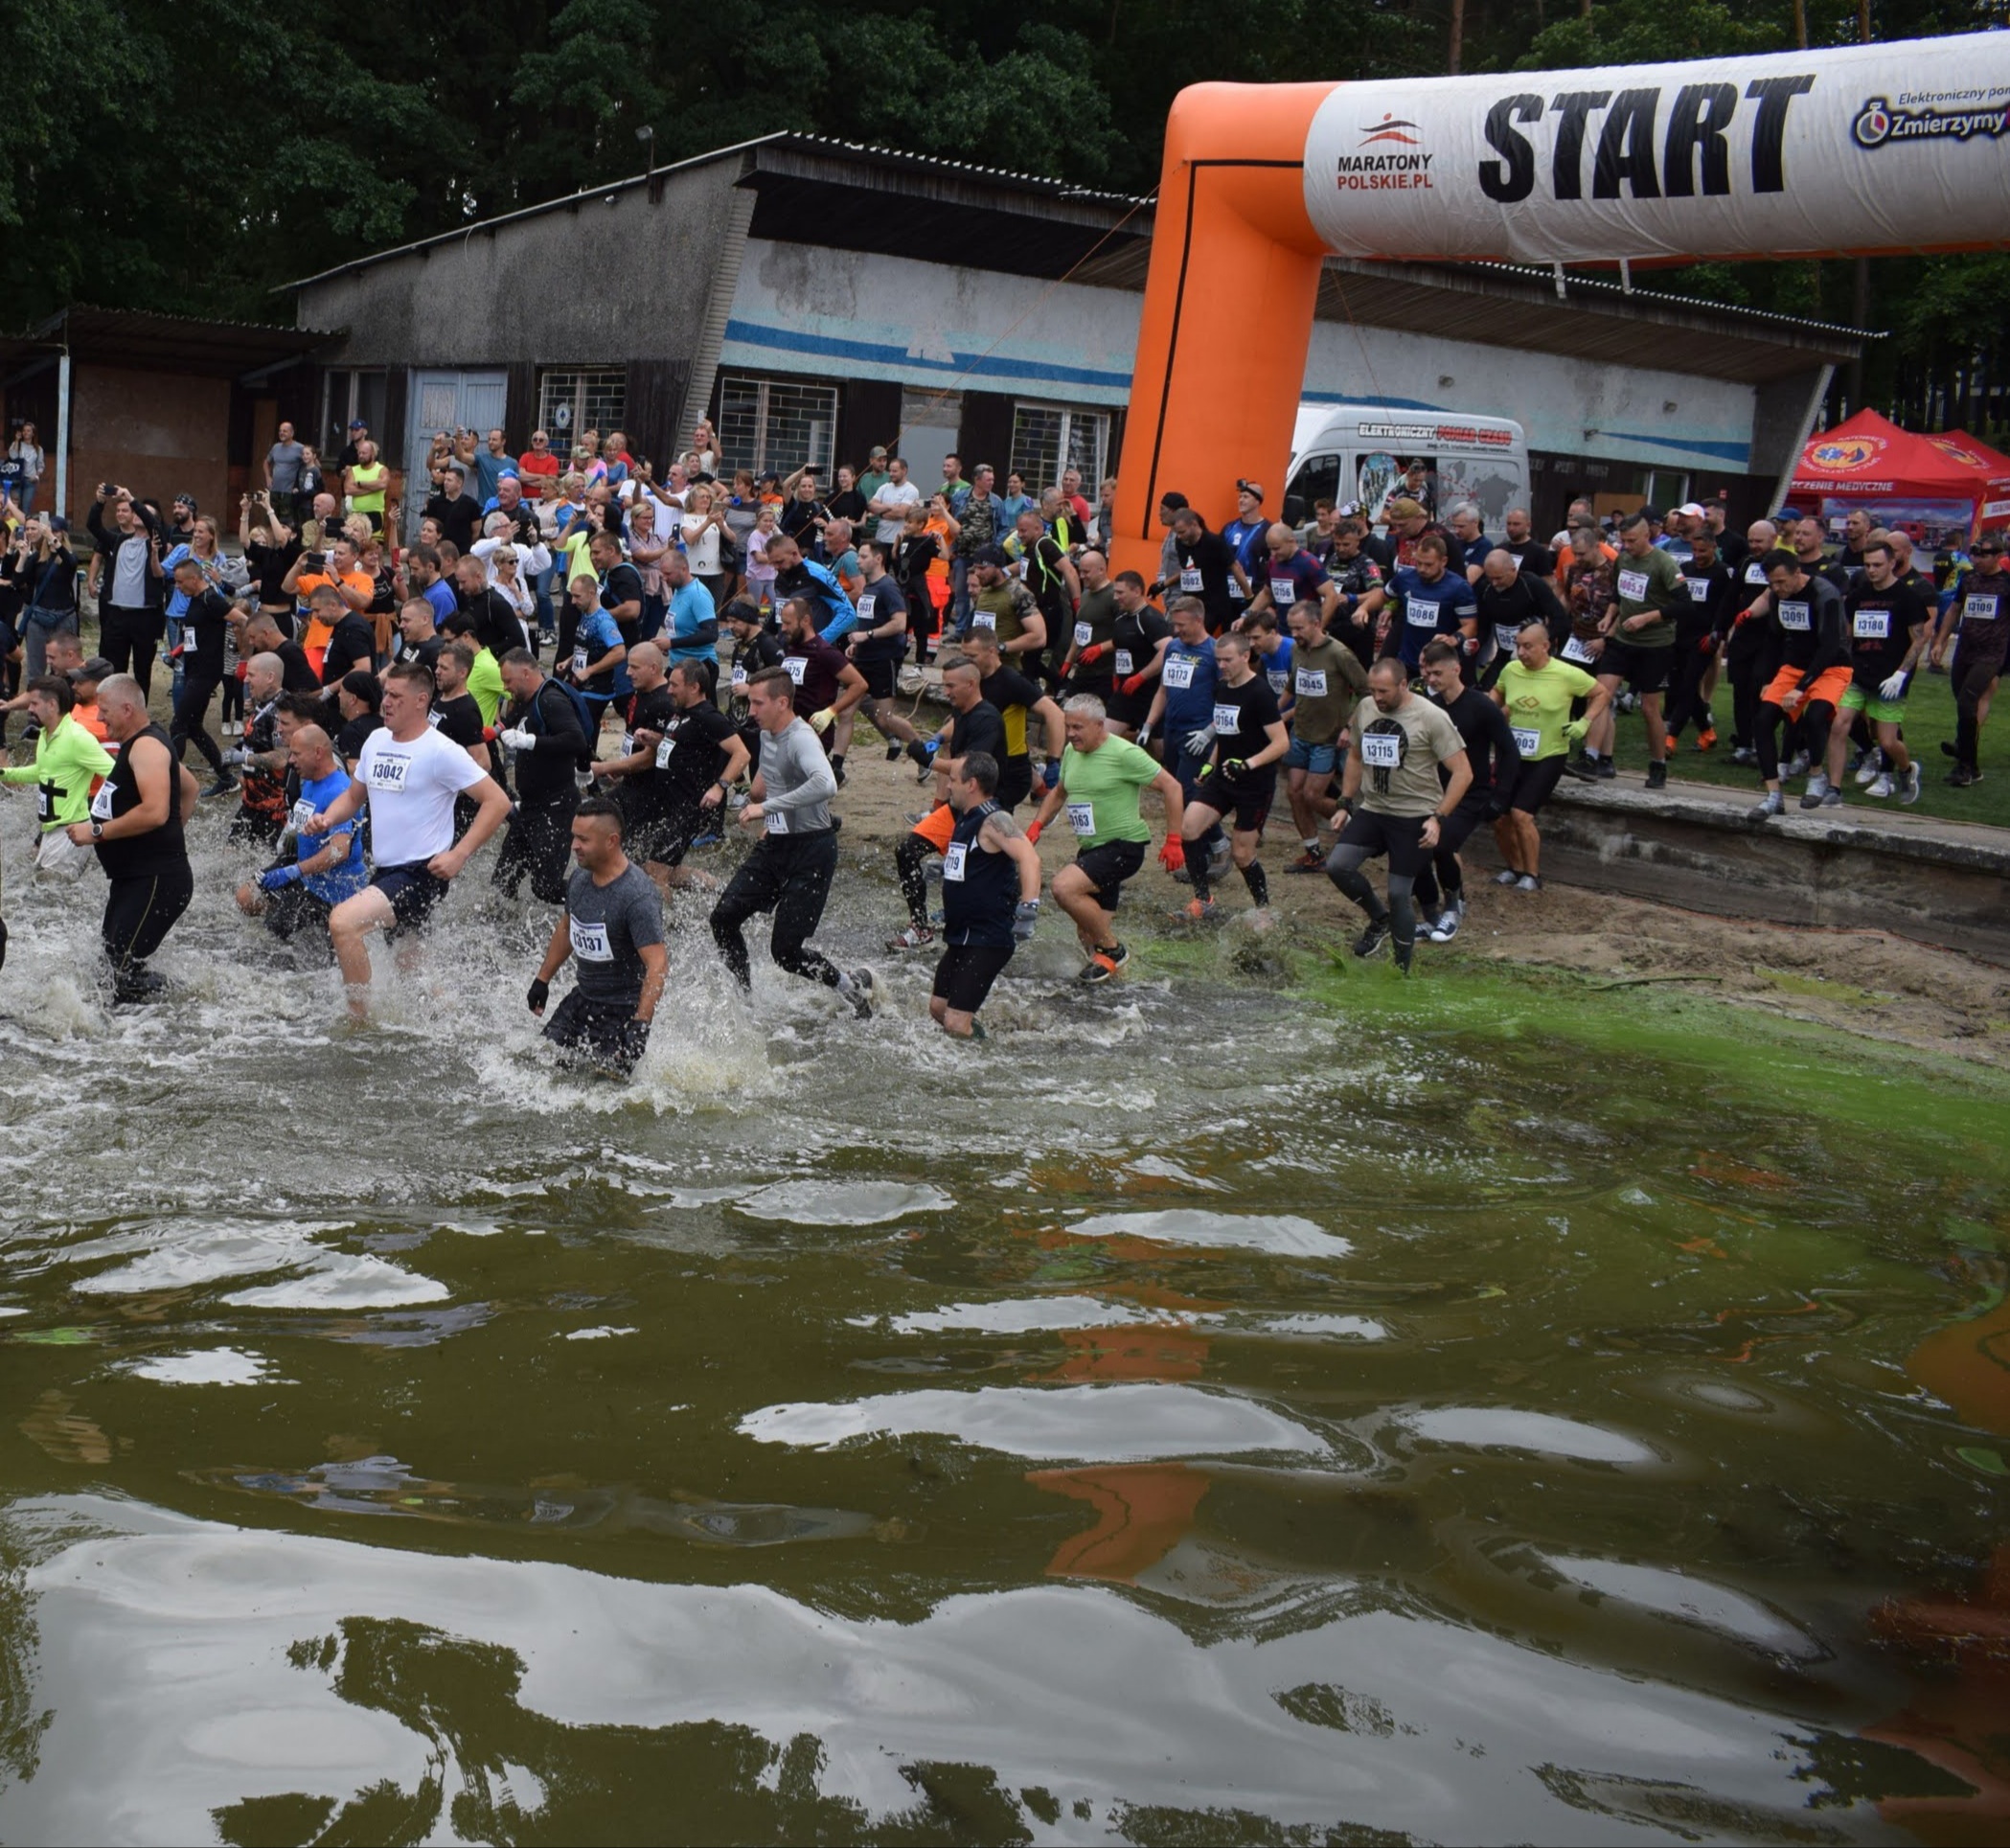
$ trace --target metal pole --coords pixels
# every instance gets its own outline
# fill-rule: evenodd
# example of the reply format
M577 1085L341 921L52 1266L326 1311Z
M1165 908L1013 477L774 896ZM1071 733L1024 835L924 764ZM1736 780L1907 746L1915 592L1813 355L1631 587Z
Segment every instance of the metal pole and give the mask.
M66 342L59 355L55 498L55 512L66 518L69 511L68 500L72 383L72 361Z

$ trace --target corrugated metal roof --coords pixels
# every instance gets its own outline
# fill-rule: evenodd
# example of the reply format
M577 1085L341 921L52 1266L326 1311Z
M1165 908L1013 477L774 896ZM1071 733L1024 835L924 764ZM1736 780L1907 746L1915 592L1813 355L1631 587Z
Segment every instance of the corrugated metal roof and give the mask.
M66 348L75 358L120 364L176 368L208 376L234 377L284 364L340 337L337 331L238 322L146 310L116 309L77 303L19 335L0 337L0 363L51 355Z

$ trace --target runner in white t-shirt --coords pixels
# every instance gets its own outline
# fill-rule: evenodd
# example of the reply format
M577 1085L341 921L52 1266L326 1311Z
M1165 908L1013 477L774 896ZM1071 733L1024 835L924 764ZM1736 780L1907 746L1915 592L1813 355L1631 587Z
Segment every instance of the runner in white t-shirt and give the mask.
M385 674L381 713L385 724L364 741L349 788L326 810L302 819L300 833L317 836L352 818L368 800L375 873L366 888L334 907L329 925L354 1016L365 1018L371 972L367 938L374 929L415 927L423 924L469 857L509 816L510 799L497 784L474 764L468 752L427 723L435 684L431 672L415 664L400 664ZM459 844L453 840L455 797L465 791L476 799L478 810Z

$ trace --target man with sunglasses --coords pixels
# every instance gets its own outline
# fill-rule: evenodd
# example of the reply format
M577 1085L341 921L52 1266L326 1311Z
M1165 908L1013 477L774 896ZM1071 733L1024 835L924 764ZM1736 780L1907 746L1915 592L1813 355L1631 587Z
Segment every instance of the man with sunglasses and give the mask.
M1951 674L1957 709L1956 738L1950 750L1956 763L1945 781L1956 788L1970 787L1983 779L1978 764L1979 732L2010 645L2010 573L2004 570L2004 540L2001 533L1984 533L1970 547L1972 569L1956 595L1953 612L1959 626Z
M517 457L517 470L525 498L540 501L555 486L560 474L560 460L551 448L548 433L541 429L533 432L530 448Z

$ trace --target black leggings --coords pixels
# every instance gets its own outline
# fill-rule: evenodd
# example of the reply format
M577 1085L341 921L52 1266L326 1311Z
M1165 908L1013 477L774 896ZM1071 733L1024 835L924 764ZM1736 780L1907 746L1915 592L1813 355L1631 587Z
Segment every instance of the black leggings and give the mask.
M158 947L193 900L193 872L186 860L170 872L111 879L101 931L115 988L123 991L132 985L143 970L146 961Z
M1990 659L1964 661L1957 656L1954 691L1957 709L1955 754L1958 763L1972 771L1976 770L1979 738L1979 702L2001 672L2001 662Z
M1796 734L1808 741L1809 756L1817 764L1821 764L1836 709L1824 700L1806 703L1797 719L1790 719L1782 707L1767 700L1758 706L1756 745L1763 778L1769 782L1778 779L1781 757L1779 728L1785 726L1786 739L1791 744Z
M1724 670L1731 686L1733 708L1733 748L1755 748L1757 740L1759 697L1764 683L1765 652L1763 634L1753 624L1733 630L1724 649Z
M1416 875L1413 889L1415 906L1427 917L1436 917L1446 903L1463 898L1463 877L1458 851L1484 821L1497 818L1491 814L1488 799L1477 802L1462 802L1450 816L1441 821L1438 846L1432 851L1430 861Z
M926 930L929 924L925 866L928 856L935 851L932 845L917 834L909 833L899 842L894 853L902 893L906 903L911 923L917 930Z
M176 701L170 733L170 746L177 764L181 762L187 744L193 741L217 777L222 778L226 772L218 746L209 734L205 722L210 702L221 682L217 678L190 673L185 676L180 698Z
M1675 738L1692 721L1700 734L1713 729L1711 710L1702 694L1702 680L1714 657L1700 650L1701 636L1678 637L1673 667L1672 686L1664 723L1670 738Z
M165 617L152 610L106 604L101 606L101 650L115 673L130 673L140 687L143 696L150 696L153 662L165 629Z
M769 955L785 970L835 988L840 972L829 960L806 945L820 922L837 863L837 836L834 829L818 833L765 836L740 867L711 914L711 929L730 971L742 986L750 986L750 964L742 929L746 920L760 912L773 911Z
M1387 878L1388 901L1385 907L1360 868L1371 855L1368 848L1342 843L1334 848L1326 863L1327 876L1340 892L1358 905L1374 922L1389 922L1397 949L1405 954L1413 945L1416 933L1416 913L1412 896L1416 882L1412 876L1390 872Z

